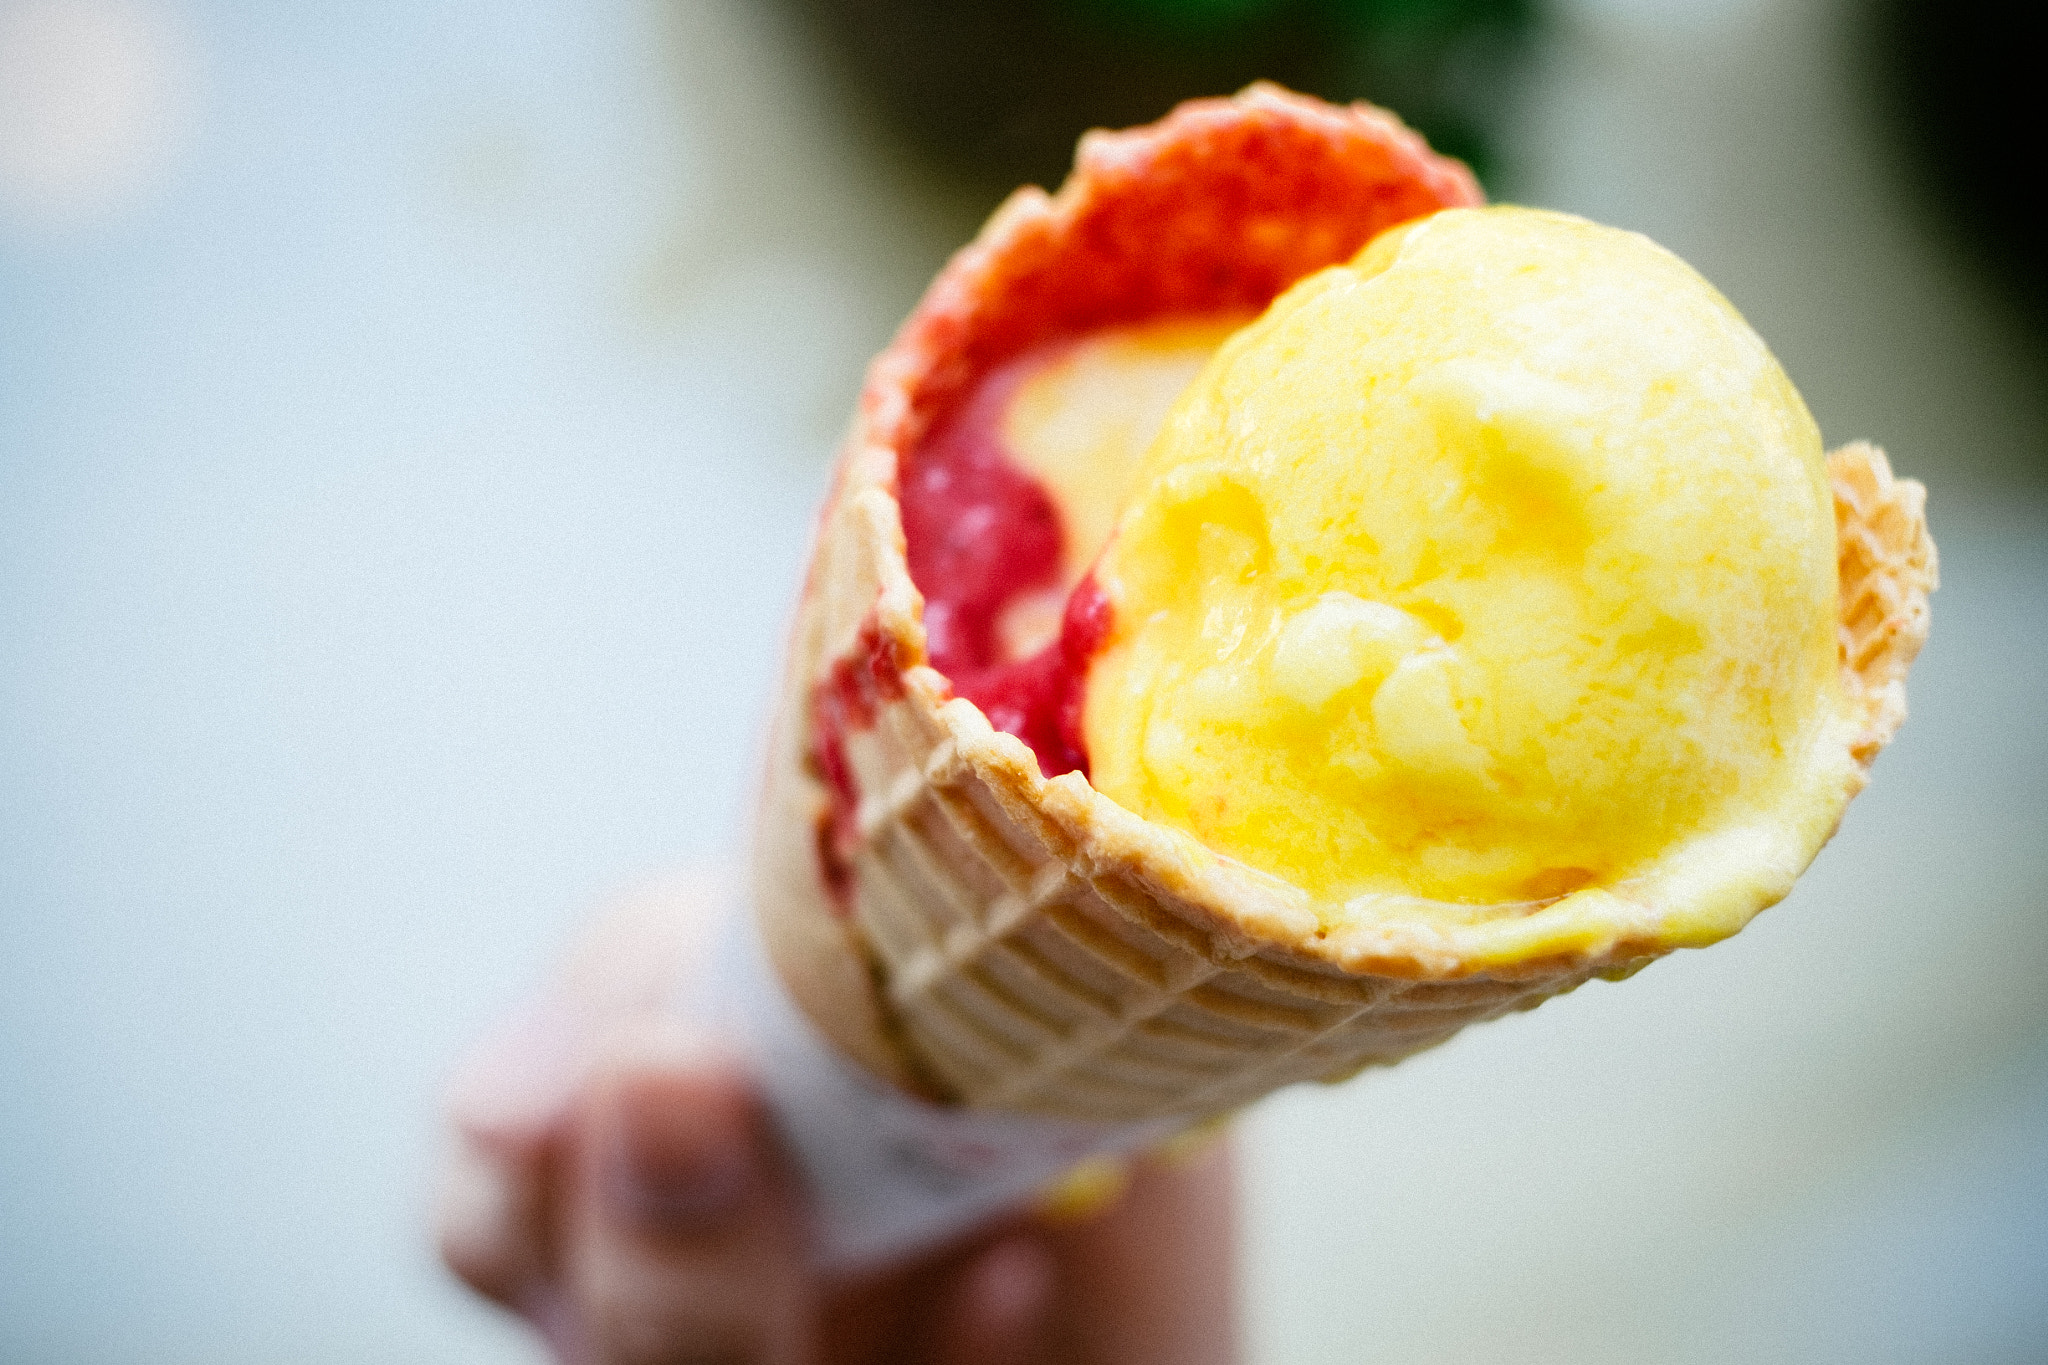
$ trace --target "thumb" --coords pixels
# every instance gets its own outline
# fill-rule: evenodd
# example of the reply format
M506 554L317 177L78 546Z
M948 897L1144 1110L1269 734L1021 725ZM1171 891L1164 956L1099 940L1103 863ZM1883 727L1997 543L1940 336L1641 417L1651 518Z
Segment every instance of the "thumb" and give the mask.
M797 1193L742 1069L669 1020L638 1037L630 1051L598 1074L577 1114L573 1178L564 1234L567 1312L557 1317L557 1345L578 1365L662 1365L703 1362L737 1365L800 1365L809 1358L814 1299Z
M924 1355L918 1357L927 1365L1029 1365L1044 1358L1052 1346L1050 1317L1056 1288L1057 1266L1044 1238L1022 1230L1002 1238L966 1259L934 1303Z

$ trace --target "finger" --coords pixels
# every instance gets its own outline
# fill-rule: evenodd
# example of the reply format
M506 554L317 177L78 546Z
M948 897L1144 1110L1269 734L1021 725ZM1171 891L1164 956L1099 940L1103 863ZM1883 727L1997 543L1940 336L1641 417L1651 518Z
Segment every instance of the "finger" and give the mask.
M477 1291L507 1306L518 1307L546 1273L549 1260L544 1178L506 1169L505 1163L458 1137L442 1166L435 1212L435 1230L439 1252L450 1270Z
M809 1353L813 1300L797 1201L749 1084L735 1065L714 1055L670 1022L639 1038L632 1056L602 1073L578 1115L569 1207L564 1210L563 1284L581 1339L573 1345L591 1365L798 1365Z
M1048 1319L1053 1303L1057 1271L1052 1251L1041 1235L1024 1233L1007 1236L968 1260L938 1301L925 1356L930 1365L1031 1365L1047 1348Z
M705 960L722 908L731 901L719 873L690 871L638 889L596 916L582 932L550 986L478 1041L451 1077L446 1107L455 1137L444 1163L435 1223L444 1259L459 1276L490 1297L537 1316L552 1263L550 1204L560 1172L560 1137L606 1037L633 1017L659 1008L684 984L685 964Z
M1047 1232L1060 1268L1060 1313L1075 1335L1075 1358L1131 1365L1229 1365L1237 1359L1235 1187L1229 1143L1221 1140L1191 1159L1174 1163L1138 1162L1127 1191L1113 1208L1093 1221Z
M551 990L534 997L489 1031L456 1067L448 1087L447 1110L457 1129L485 1151L520 1152L537 1145L559 1126L584 1082L601 1021L596 1012L579 999Z
M687 870L639 887L613 901L587 925L560 966L559 976L562 992L613 1018L661 1008L690 993L696 974L711 961L720 926L738 900L733 874L726 868Z
M578 1002L553 994L538 998L487 1035L458 1068L450 1084L447 1110L455 1133L444 1165L435 1222L442 1255L453 1271L485 1295L515 1306L548 1271L551 1220L547 1208L557 1144L587 1065L594 1022Z

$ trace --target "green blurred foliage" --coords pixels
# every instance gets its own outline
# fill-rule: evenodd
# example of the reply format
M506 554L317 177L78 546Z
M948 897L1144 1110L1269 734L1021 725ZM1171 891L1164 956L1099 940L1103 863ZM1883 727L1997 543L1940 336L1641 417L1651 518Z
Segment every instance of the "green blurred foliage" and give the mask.
M1335 100L1367 99L1394 110L1441 150L1469 161L1484 180L1497 173L1497 133L1531 36L1541 23L1536 0L1017 0L986 6L950 0L784 0L806 14L849 82L907 144L943 170L996 194L1023 180L1057 185L1083 130L1151 122L1183 98L1228 93L1260 78Z
M1209 33L1267 19L1290 20L1305 12L1320 12L1342 28L1366 37L1377 31L1418 30L1445 34L1478 26L1521 26L1533 20L1533 7L1524 0L1314 0L1305 4L1289 0L1072 0L1074 11L1120 18L1135 28L1151 28L1180 35Z
M1860 16L1861 62L1866 84L1942 230L1992 283L1995 297L2030 329L2035 346L2048 358L2048 228L2038 210L2028 208L2023 185L2040 173L2044 120L2039 92L2042 45L2035 26L2042 22L2039 7L1998 0L1872 0Z

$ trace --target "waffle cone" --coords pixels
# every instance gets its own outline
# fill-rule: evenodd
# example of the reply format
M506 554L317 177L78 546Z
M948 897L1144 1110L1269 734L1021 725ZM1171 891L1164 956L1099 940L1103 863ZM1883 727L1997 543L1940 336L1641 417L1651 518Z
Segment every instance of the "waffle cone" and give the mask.
M1453 929L1380 922L1326 932L1305 893L1124 810L1073 773L1047 780L1024 742L997 730L926 661L921 597L908 573L895 486L900 457L992 366L1047 338L1154 317L1261 307L1296 278L1349 256L1387 225L1480 198L1464 167L1437 157L1389 115L1362 105L1338 109L1259 85L1232 100L1196 101L1151 128L1084 138L1074 174L1058 196L1021 190L948 267L872 371L825 510L797 618L769 764L756 856L757 904L770 957L798 1005L849 1056L900 1087L973 1106L1114 1121L1220 1113L1300 1079L1335 1079L1433 1047L1469 1024L1534 1006L1595 976L1622 976L1671 948L1656 906L1637 906L1532 954L1477 954ZM1918 484L1893 479L1880 451L1856 444L1829 457L1839 522L1843 677L1863 727L1854 754L1866 766L1904 718L1904 672L1925 637L1935 563Z

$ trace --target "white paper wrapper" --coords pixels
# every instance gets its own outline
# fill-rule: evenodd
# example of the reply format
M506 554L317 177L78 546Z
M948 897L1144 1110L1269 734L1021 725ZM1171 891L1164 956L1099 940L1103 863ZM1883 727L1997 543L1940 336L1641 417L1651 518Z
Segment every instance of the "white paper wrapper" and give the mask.
M706 1019L749 1063L777 1126L809 1187L813 1204L815 1254L827 1272L848 1272L886 1263L938 1244L1026 1201L1085 1157L1132 1150L1173 1134L1185 1121L1168 1119L1132 1124L1100 1124L951 1108L915 1099L881 1082L835 1052L792 1002L768 961L751 907L739 906L727 915L719 949L698 999L681 1002L690 1012Z

